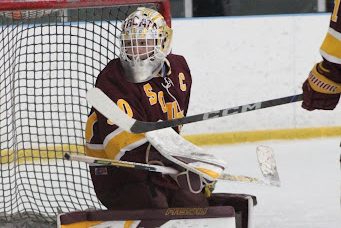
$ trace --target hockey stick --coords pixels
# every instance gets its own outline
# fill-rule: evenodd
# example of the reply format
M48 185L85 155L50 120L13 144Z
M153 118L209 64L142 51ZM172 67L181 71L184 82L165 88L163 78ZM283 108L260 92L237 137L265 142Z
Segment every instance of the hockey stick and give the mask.
M71 161L85 162L85 163L97 165L104 165L136 169L141 170L147 171L158 172L164 174L177 174L180 172L170 167L166 167L157 165L152 165L140 163L123 161L107 159L93 157L82 155L76 155L68 153L64 153L64 159ZM252 183L265 185L278 186L271 183L264 179L264 180L258 178L246 176L223 173L218 179L227 181L247 183Z
M256 151L258 163L260 169L263 176L271 185L280 186L280 180L276 162L273 150L271 147L261 145L256 148Z
M261 145L256 148L256 151L258 163L260 170L264 178L259 178L240 175L230 175L226 173L222 174L219 179L223 179L233 181L237 181L247 183L253 183L257 184L274 186L279 187L281 185L276 163L273 151L274 150L270 147Z
M185 124L213 119L235 114L243 113L256 110L295 102L302 101L304 95L300 94L260 102L252 103L245 105L208 112L190 116L176 119L162 121L156 122L147 122L141 121L131 118L118 108L114 102L108 97L98 88L93 88L88 91L87 95L87 99L90 104L97 110L114 123L124 130L129 132L136 133L141 133L155 130L169 127L173 127Z
M267 179L263 178L259 178L242 175L232 175L227 173L223 173L218 179L220 180L224 180L234 182L246 183L250 183L262 185L266 185L278 187L281 185L278 183L272 182Z
M161 166L157 165L152 165L140 163L130 162L126 161L114 160L99 158L81 155L76 155L68 153L64 153L64 157L66 160L77 161L83 162L91 164L104 165L120 167L131 168L147 171L157 172L165 174L176 174L179 172L178 171L170 167Z

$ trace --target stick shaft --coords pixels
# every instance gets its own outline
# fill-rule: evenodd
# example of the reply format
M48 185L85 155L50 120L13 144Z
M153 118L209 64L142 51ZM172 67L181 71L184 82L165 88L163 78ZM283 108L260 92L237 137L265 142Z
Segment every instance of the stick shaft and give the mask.
M121 128L126 131L134 133L142 133L155 130L171 127L175 127L180 125L213 119L257 110L291 103L295 102L302 101L304 95L300 94L294 95L275 99L238 106L194 115L176 119L160 121L156 122L150 122L140 121L132 118L127 115L116 106L115 102L108 97L99 88L93 88L88 91L87 98L88 102L97 110Z
M69 153L64 153L64 158L68 160L85 162L91 164L103 165L114 166L118 167L131 168L141 170L156 172L159 172L165 174L176 174L179 172L178 171L170 167L166 167L162 166L139 163L123 161L106 159L99 158L82 155L73 155Z
M178 171L170 167L166 167L155 165L151 165L139 163L113 160L93 157L82 155L74 155L69 153L65 153L63 157L67 160L73 161L84 162L89 164L106 165L111 166L109 165L120 167L130 168L142 170L155 172L159 172L165 174L178 174ZM267 183L266 180L259 179L259 178L240 175L235 175L224 173L217 179L221 180L234 182L251 183L259 184L274 185L270 183Z
M291 103L295 102L302 101L304 95L300 94L270 100L238 106L232 108L228 108L199 114L181 118L177 119L169 120L158 122L150 122L136 121L131 128L130 131L136 133L140 133L160 129L169 127L173 127L185 124L208 120L227 116L237 114L253 111L257 110Z

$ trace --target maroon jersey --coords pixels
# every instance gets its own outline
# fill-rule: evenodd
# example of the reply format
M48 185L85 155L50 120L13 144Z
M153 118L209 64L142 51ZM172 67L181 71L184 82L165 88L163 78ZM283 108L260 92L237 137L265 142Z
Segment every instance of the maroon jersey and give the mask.
M140 83L133 83L129 82L125 79L124 72L119 59L112 60L103 70L99 75L95 86L99 88L109 97L128 115L138 120L154 122L160 120L164 120L177 118L185 116L187 112L192 81L189 68L184 57L178 55L170 54L165 61L166 76L162 77L156 77L146 82ZM86 138L87 144L86 149L86 153L91 156L113 159L141 162L146 162L145 153L147 146L147 141L143 134L134 134L126 132L119 128L102 115L97 111L93 109L88 119L86 129Z
M328 32L324 40L320 50L321 56L323 57L323 61L316 65L316 72L337 83L341 83L341 11L340 0L335 1L334 9L331 16L330 20L330 24Z

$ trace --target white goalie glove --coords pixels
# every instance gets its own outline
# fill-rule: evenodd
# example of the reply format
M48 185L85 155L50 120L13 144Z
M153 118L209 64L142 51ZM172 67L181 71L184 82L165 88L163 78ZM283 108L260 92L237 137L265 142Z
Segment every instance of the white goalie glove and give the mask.
M182 188L187 188L194 193L200 193L205 187L212 188L225 169L226 165L224 161L217 159L212 155L206 153L200 148L192 144L185 140L171 128L167 128L161 130L153 131L146 133L146 137L151 144L160 152L160 154L175 164L181 167L184 170L177 174L171 175Z

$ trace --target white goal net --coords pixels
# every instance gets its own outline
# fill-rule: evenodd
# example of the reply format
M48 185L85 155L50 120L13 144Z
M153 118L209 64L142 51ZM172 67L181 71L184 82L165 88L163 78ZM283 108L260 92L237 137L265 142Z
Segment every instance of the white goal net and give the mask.
M163 13L169 23L169 2L165 0L109 0L105 1L87 0L67 1L47 0L5 1L0 2L0 199L0 224L4 225L15 224L20 227L37 224L49 226L55 223L57 213L94 208L102 208L94 192L87 165L77 162L66 161L61 158L65 152L84 154L84 129L90 106L86 103L86 91L94 86L97 75L111 59L118 57L120 26L125 17L141 5L156 9Z

